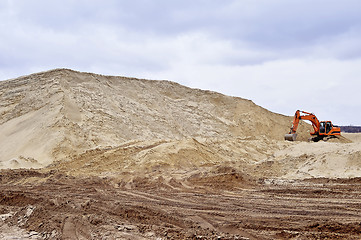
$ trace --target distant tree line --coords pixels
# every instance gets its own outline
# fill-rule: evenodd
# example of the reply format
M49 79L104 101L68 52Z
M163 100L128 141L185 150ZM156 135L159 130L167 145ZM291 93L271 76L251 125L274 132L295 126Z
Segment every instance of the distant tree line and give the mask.
M361 126L340 126L342 132L353 133L360 133L361 131Z

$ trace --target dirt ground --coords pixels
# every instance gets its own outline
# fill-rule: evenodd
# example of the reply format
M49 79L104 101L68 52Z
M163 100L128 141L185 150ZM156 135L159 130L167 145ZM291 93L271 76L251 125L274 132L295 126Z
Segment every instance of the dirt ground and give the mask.
M183 181L172 180L168 182L161 178L149 180L140 177L127 184L111 179L94 177L78 178L64 175L57 171L41 172L34 170L1 170L0 203L2 238L33 239L361 239L361 178L345 179L280 180L260 179L255 180L239 173L233 169L224 169L222 173L210 177L193 176ZM16 232L20 228L25 229Z

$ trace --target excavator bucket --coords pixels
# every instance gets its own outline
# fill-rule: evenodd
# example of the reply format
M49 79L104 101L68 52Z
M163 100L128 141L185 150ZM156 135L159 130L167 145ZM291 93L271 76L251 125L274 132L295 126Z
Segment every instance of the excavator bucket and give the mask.
M293 134L285 134L285 140L292 141L296 141L297 134L295 133Z

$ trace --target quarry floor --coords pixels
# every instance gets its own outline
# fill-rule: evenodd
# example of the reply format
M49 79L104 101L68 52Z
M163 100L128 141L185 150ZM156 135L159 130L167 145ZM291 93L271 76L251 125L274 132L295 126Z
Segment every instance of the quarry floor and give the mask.
M35 170L2 170L0 190L0 239L7 239L361 239L361 178L337 179L315 178L311 180L280 180L262 179L252 182L233 173L226 174L226 182L219 179L209 179L205 181L190 179L184 182L174 180L166 182L162 179L146 182L141 180L130 187L109 179L90 177L84 178L67 176L55 171L46 172Z

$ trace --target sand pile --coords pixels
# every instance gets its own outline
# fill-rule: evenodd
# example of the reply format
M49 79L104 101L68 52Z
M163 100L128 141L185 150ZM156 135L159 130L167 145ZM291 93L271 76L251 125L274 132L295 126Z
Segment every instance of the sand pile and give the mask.
M57 69L0 82L0 168L37 168L47 166L51 169L60 170L72 175L94 175L126 179L130 182L138 175L151 178L162 176L168 182L174 179L192 179L210 172L216 173L219 167L230 167L240 173L246 172L256 177L285 177L290 178L360 176L358 167L360 145L343 140L315 143L307 143L309 124L301 123L298 133L300 142L285 142L282 137L287 133L292 122L292 118L271 112L245 99L226 96L219 93L189 88L170 81L157 81L83 73L65 69Z
M361 143L360 138L361 134L344 134L344 135L355 141L350 143L334 142L305 142L291 143L283 148L275 151L271 157L256 164L254 169L258 172L259 176L280 177L292 179L315 178L346 178L361 177Z
M206 138L227 138L264 136L271 139L281 139L290 126L290 118L267 111L248 100L223 95L218 93L188 88L169 81L153 81L120 77L103 76L94 74L77 72L65 69L59 69L31 75L11 80L0 82L0 158L1 168L36 167L44 166L56 160L65 159L72 155L82 153L90 149L110 147L116 147L128 141L139 140L163 140L201 137Z

